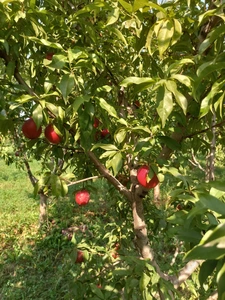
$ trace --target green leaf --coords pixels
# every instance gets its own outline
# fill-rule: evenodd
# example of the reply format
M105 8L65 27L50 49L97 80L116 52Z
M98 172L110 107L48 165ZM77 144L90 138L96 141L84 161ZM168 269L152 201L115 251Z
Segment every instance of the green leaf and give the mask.
M114 134L114 138L116 142L120 144L121 143L125 140L127 132L128 131L124 128L121 128Z
M53 104L49 102L46 102L45 104L48 109L57 117L58 115L58 107Z
M61 55L56 55L56 53L53 57L52 62L47 66L58 69L62 69L68 61L67 57L63 55L59 54Z
M213 61L202 64L198 69L197 72L198 77L197 84L198 84L204 79L208 77L212 72L216 71L218 75L218 73L221 69L225 69L225 62L218 62Z
M115 34L118 39L122 41L125 45L126 47L128 44L125 37L124 36L121 31L120 31L116 28L112 27L111 29L110 27L110 31Z
M199 245L196 246L186 254L186 259L208 259L212 260L222 258L225 254L225 238L224 240L225 232L225 223L221 224L220 224L213 230L209 230L204 236L201 241Z
M118 118L118 116L116 111L114 107L112 106L102 98L98 98L100 106L111 116L116 118L117 120Z
M225 31L225 26L224 24L220 26L212 29L207 36L207 37L208 38L204 39L199 48L199 53L201 54L209 47L210 47L213 42L217 39L223 35L224 35Z
M25 37L27 38L42 45L46 46L50 48L60 49L61 50L63 49L61 45L61 44L53 42L51 42L45 39L39 39L36 37Z
M153 38L154 32L153 28L154 29L153 25L149 30L148 34L147 34L145 47L147 48L150 55L154 54L153 53L151 45L152 45L152 39L154 42Z
M100 159L101 159L114 156L118 151L112 150L108 151L107 151L103 153L100 157Z
M199 280L201 287L206 282L207 278L211 275L215 268L217 264L217 261L215 260L209 260L205 261L200 267L199 276Z
M217 198L211 195L204 193L200 193L196 195L196 196L204 206L205 207L224 216L225 216L225 203L220 200Z
M88 58L88 55L85 50L81 47L75 47L71 49L68 49L68 58L70 63L71 63L75 60L82 59L84 59Z
M19 97L16 99L16 102L21 103L26 103L30 101L30 100L34 98L34 96L27 95L23 95Z
M80 106L85 102L89 102L90 98L90 96L86 95L82 95L84 96L80 96L76 97L72 105L74 113L75 112L77 112Z
M170 65L169 66L167 72L166 71L167 76L170 74L177 74L181 70L184 65L189 64L194 64L194 61L188 58L184 58L186 59L182 59L178 61L176 61Z
M74 87L75 84L74 77L72 74L64 74L60 82L59 87L61 92L64 99L65 100L66 100L68 96L71 92Z
M115 7L110 13L107 20L106 26L112 25L112 24L116 23L119 17L120 13L120 9L117 7Z
M121 169L123 165L123 160L122 156L120 152L118 152L118 153L114 155L112 159L109 161L107 161L107 168L112 167L114 175L115 177L118 174Z
M150 276L145 273L143 273L140 279L139 284L140 290L143 291L146 289L149 283L151 278L150 277Z
M96 286L96 284L92 283L91 282L90 286L93 293L98 296L98 299L103 299L104 300L105 299L104 295L101 290L101 289Z
M204 116L209 112L212 100L213 100L214 96L220 93L224 90L225 80L221 81L223 82L215 82L212 87L210 91L206 97L202 100L200 110L200 118Z
M163 98L160 102L158 108L157 106L157 111L162 123L162 127L164 127L167 119L171 113L173 109L173 100L172 93L165 88L164 89L164 93Z
M149 7L150 7L159 11L165 15L166 17L167 13L166 11L162 6L158 5L157 4L147 0L135 0L133 6L133 12L134 12L140 9L140 8Z
M159 30L157 37L158 43L159 52L159 56L162 57L164 53L168 48L169 47L171 42L171 38L173 37L174 32L174 28L172 22L169 20L164 20L160 29Z
M3 44L7 54L9 54L9 46L8 42L4 39L0 39L0 43L2 43Z
M127 126L128 124L125 119L121 118L117 120L117 123L119 123L123 125Z
M32 114L32 117L37 126L38 129L41 125L43 120L43 112L42 114L43 109L41 105L39 104L34 110Z
M182 27L180 23L177 19L173 19L174 33L172 38L171 45L174 45L180 38L182 34Z
M73 14L73 18L72 21L73 21L75 17L76 20L76 17L82 14L90 13L92 11L97 12L100 8L105 6L105 5L104 1L93 1L95 2L88 5L85 5L84 8L81 9L77 11Z
M133 10L132 5L127 2L123 0L118 0L118 1L122 6L128 13L132 13Z
M225 90L214 104L215 111L219 111L219 114L222 119L223 115L223 105L225 97Z
M166 144L170 149L175 150L180 150L181 148L181 144L176 141L173 139L169 137L165 136L159 136L160 144Z
M188 76L179 74L173 74L172 73L171 78L175 79L189 88L191 88L192 85L191 82L190 78Z
M152 78L140 77L129 77L125 79L121 82L121 84L119 85L126 87L131 84L137 84L137 85L145 83L153 84L155 82Z
M166 88L171 92L172 92L176 100L176 101L182 109L184 114L186 114L187 110L188 103L186 97L177 90L177 86L175 82L171 80L166 80L168 81L165 81Z
M137 11L138 10L141 8L148 6L149 8L149 1L147 0L134 0L133 8L133 12Z
M11 81L13 74L14 76L15 68L15 62L11 61L7 64L6 69L6 73L8 76Z
M57 196L61 196L61 182L60 178L56 175L55 174L51 174L50 177L50 182L52 190L53 195Z
M225 281L225 262L222 267L219 271L217 275L217 279L218 293L218 299L224 300L225 298L225 283L224 285Z
M217 189L217 190L225 192L225 186L224 181L212 181L208 183L209 185L215 189Z
M212 9L210 10L206 10L206 12L202 13L204 14L199 15L199 22L198 26L200 26L204 19L210 17L210 16L214 16L217 10L218 9Z
M111 144L106 144L99 143L95 144L92 148L91 151L95 149L99 148L109 151L109 150L112 151L112 150L117 151L119 150L115 145Z

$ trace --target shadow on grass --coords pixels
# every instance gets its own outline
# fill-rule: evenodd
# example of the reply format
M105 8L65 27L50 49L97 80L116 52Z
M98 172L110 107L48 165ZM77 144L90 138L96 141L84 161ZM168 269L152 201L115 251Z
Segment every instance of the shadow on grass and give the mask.
M126 238L121 228L122 224L120 220L118 211L111 211L114 205L112 196L108 202L108 186L104 186L101 182L85 188L90 188L91 194L91 201L86 207L79 207L74 200L74 192L81 187L73 186L69 188L69 197L62 199L50 199L49 204L49 214L48 225L39 232L36 225L20 225L20 231L15 232L16 238L12 236L7 236L7 241L0 257L0 300L41 299L104 299L106 294L108 299L120 299L121 283L116 280L110 273L114 271L116 266L115 264L116 260L112 257L113 248L115 243L125 237ZM82 249L86 260L80 264L76 263L77 249ZM25 230L24 226L31 226ZM13 235L13 231L9 234Z

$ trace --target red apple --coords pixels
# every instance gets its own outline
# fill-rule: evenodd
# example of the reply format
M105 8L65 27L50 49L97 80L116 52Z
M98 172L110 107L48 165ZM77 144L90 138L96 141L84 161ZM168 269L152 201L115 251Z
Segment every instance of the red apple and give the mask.
M84 256L83 251L79 250L77 250L77 257L75 263L82 263L84 260Z
M99 119L95 117L94 120L93 127L96 128L98 127L100 123Z
M75 194L75 199L76 203L80 206L84 206L84 205L88 204L88 203L90 199L90 194L87 190L83 189L79 191Z
M54 53L53 52L49 52L45 54L47 55L44 57L48 60L52 60Z
M22 127L22 131L25 137L29 138L30 139L35 139L39 137L41 135L42 129L41 127L37 128L37 126L33 119L31 118L27 120L26 120L23 125Z
M20 151L16 151L15 154L15 156L18 156L16 157L20 156Z
M109 130L107 129L102 129L101 132L101 136L102 138L106 137L109 133Z
M120 249L120 244L118 243L117 242L114 246L114 247L116 251Z
M49 124L45 129L45 136L47 140L53 144L59 144L61 141L61 137L55 132L54 127L52 124Z
M113 252L112 255L113 258L115 259L119 257L119 256L118 252Z
M147 178L149 171L149 167L146 165L142 166L137 170L137 179L140 184L148 189L153 188L157 185L158 185L159 181L157 176L155 173L154 175L149 182L147 179Z
M138 108L140 108L140 104L141 105L139 101L137 100L132 103Z

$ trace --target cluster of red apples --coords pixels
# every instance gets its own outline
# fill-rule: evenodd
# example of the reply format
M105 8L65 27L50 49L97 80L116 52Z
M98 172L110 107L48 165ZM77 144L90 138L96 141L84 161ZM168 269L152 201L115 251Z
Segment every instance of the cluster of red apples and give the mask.
M22 127L22 131L25 137L32 140L32 139L36 139L39 138L42 132L42 127L37 128L37 126L33 119L31 118L27 120L26 120L23 125ZM48 124L44 132L46 138L50 143L54 144L58 144L61 142L61 138L56 132L53 125L52 124Z

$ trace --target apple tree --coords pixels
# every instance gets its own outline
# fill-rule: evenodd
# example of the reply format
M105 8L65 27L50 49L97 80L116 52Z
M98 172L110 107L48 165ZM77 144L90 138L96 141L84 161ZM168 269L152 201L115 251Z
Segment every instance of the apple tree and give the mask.
M219 299L223 299L225 291L224 284L225 268L224 261L225 205L223 201L224 183L222 179L201 182L188 168L189 161L198 156L205 156L223 146L225 66L224 59L224 1L199 1L195 0L179 1L113 0L68 1L40 0L0 0L0 54L1 74L0 130L3 137L13 140L15 145L42 162L45 171L35 184L36 192L41 191L43 195L66 196L68 182L74 179L73 174L61 175L68 167L76 172L76 180L100 174L117 190L130 207L133 219L134 243L140 256L146 264L140 279L140 292L143 299L173 299L180 285L200 266L199 279L201 288L213 272L217 286ZM149 199L152 189L162 187L170 181L174 184L169 203L162 208L168 212L163 230L165 234L177 236L183 244L186 264L174 274L164 273L156 260L147 229L149 225L145 218L145 197ZM42 134L36 136L33 129L27 129L31 136L23 133L23 123L31 117L38 131L42 127ZM129 297L129 289L125 287L125 296ZM156 215L150 217L156 223Z

